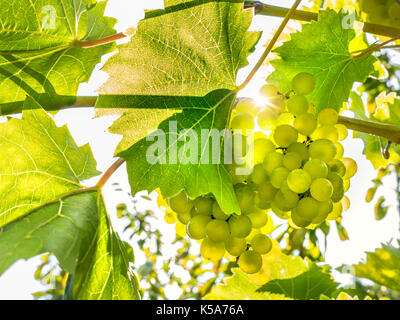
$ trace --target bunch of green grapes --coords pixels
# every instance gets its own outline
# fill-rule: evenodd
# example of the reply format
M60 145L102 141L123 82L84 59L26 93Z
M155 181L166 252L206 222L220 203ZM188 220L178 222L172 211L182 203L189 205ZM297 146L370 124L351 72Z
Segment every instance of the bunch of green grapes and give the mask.
M265 210L257 209L254 205L255 192L249 185L243 184L237 184L235 187L235 192L242 210L242 215L224 213L213 196L203 196L192 199L188 198L184 191L164 202L159 195L159 206L165 210L165 220L169 223L173 223L177 220L182 224L186 226L186 233L191 238L201 242L200 251L203 258L212 261L217 261L221 259L225 256L230 260L234 260L238 262L240 268L245 272L249 274L257 273L262 267L262 256L270 252L272 248L272 240L265 234L270 218Z
M253 143L254 153L254 166L251 174L247 177L235 175L235 168L239 166L233 163L231 173L232 179L236 184L244 183L254 191L254 205L257 210L269 210L275 213L278 217L289 220L292 225L301 228L313 228L327 219L334 220L340 217L342 212L348 209L350 204L349 200L344 194L350 186L350 178L357 172L357 166L355 161L349 158L343 158L343 146L339 143L347 137L347 131L346 127L338 123L338 114L335 109L328 108L324 109L317 114L314 107L309 102L306 96L313 92L316 81L312 74L302 72L295 76L292 81L292 90L286 95L280 94L275 86L268 84L261 88L261 93L267 100L266 106L260 108L250 107L250 101L239 102L237 108L241 110L232 117L233 127L247 129L254 127L256 122L264 132L270 132L269 137L265 134L255 134L255 139ZM245 124L243 121L246 111L248 116ZM248 111L241 105L245 102ZM253 120L252 126L249 119Z
M400 3L395 0L360 0L360 10L365 13L367 22L370 22L375 24L379 24L393 26L400 26Z

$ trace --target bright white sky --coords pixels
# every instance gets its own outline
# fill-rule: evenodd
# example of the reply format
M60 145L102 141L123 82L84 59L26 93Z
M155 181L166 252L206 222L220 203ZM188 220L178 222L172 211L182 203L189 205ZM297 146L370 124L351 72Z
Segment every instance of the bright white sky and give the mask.
M375 221L373 205L365 203L365 196L367 191L376 175L370 162L366 160L362 153L363 146L360 140L348 138L344 141L345 156L353 158L357 161L359 170L352 180L352 185L347 194L351 201L351 207L344 215L343 223L349 234L350 240L344 242L340 241L334 227L328 238L328 245L326 257L326 262L334 267L344 264L355 264L365 257L365 251L372 251L382 243L389 242L399 237L399 219L395 205L390 208L386 218L379 222ZM93 110L88 109L60 111L56 118L57 125L67 124L73 136L79 145L90 143L100 171L107 169L114 160L112 154L121 137L105 132L107 128L111 125L115 117L93 119ZM0 277L0 299L32 299L31 293L42 289L41 285L33 279L33 273L39 262L39 258L33 258L27 261L20 261L16 263ZM106 11L106 15L116 17L119 21L116 27L119 33L134 25L143 17L144 9L162 8L162 0L109 0ZM123 165L111 179L104 190L107 207L116 226L115 230L121 230L123 226L115 217L115 208L120 202L129 203L130 199L127 195L129 187ZM254 65L263 50L262 46L270 37L272 30L276 29L281 19L270 17L264 17L256 16L251 29L256 30L263 30L264 34L256 51L250 58L250 64ZM107 75L102 71L96 70L89 82L82 84L79 91L79 95L93 95L98 87L107 79ZM257 98L259 88L264 81L266 75L265 70L257 74L250 88L243 91L242 95ZM385 197L390 199L392 204L396 203L395 194L391 188L395 185L392 178L385 190ZM163 219L161 213L159 226L166 235L165 242L172 240L171 227L162 222ZM281 6L289 7L295 1L281 0L270 0L265 2ZM172 299L177 296L178 288L167 288L167 292ZM112 183L118 182L126 192L115 192ZM242 80L249 70L246 68L240 72L238 81ZM140 207L149 209L149 202L142 202ZM144 257L137 253L136 260L143 263ZM98 178L86 183L91 186ZM152 203L151 208L157 212L157 208ZM336 280L349 279L342 276ZM164 254L173 255L172 251Z

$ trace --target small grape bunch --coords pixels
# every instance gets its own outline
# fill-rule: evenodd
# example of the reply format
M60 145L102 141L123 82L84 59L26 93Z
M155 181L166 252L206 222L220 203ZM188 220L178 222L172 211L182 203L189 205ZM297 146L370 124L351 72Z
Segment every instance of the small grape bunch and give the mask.
M242 210L242 214L227 214L223 212L214 197L210 196L201 196L194 199L189 199L184 191L166 201L168 202L163 201L161 195L159 195L159 204L165 212L165 218L168 223L175 223L171 217L172 211L178 221L186 226L186 233L190 238L201 242L200 251L203 258L212 261L217 261L225 257L238 262L240 268L245 272L249 274L257 273L262 267L262 256L270 252L272 248L272 240L265 234L265 229L271 222L266 210L255 209L254 200L255 192L246 184L235 185L235 192Z

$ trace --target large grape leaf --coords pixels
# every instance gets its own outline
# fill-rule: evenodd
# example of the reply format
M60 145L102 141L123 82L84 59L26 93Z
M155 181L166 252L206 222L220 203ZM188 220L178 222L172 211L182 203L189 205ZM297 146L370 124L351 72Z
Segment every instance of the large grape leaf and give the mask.
M106 2L93 3L93 0L39 0L35 1L27 0L5 0L0 8L0 113L7 114L21 110L21 104L27 96L34 97L45 108L49 109L65 104L70 104L74 102L78 86L82 82L87 81L95 66L99 62L102 55L112 51L115 46L111 44L88 48L81 48L76 45L77 41L86 41L98 39L115 33L113 26L117 20L103 16Z
M341 267L339 270L349 272L358 277L368 279L388 288L395 290L400 291L400 249L390 245L382 245L382 248L375 249L375 252L368 252L366 262L354 265L350 268L346 267L346 268Z
M258 287L252 282L248 275L239 269L237 268L232 269L233 275L231 277L224 279L223 283L216 286L212 289L210 293L203 298L205 300L288 300L291 299L282 294L277 294L266 292L257 292Z
M396 163L400 161L400 147L397 145L393 145L390 149L390 156L387 160L383 157L381 149L386 145L387 139L381 137L382 145L379 141L379 137L373 135L357 131L353 131L353 138L359 138L363 141L364 145L363 153L366 157L371 162L375 169L386 166L390 163ZM363 120L369 120L398 125L400 124L400 117L399 113L400 107L400 100L396 99L393 103L387 103L377 109L373 115L367 116L364 104L360 96L353 91L350 95L351 101L349 109L354 112L355 118Z
M353 29L343 27L342 22L346 16L342 13L337 13L332 10L320 11L318 21L303 25L302 31L291 34L291 39L275 50L280 58L270 61L275 70L268 78L268 82L275 84L283 93L291 90L291 81L298 72L308 72L314 75L316 79L316 88L308 97L318 111L326 108L341 109L343 102L347 101L354 82L363 82L374 70L373 64L376 60L370 53L360 58L354 58L349 51L349 44L356 34Z
M112 128L113 132L126 135L118 148L118 154L127 160L128 173L133 193L143 190L154 190L158 186L165 197L173 196L184 188L192 198L202 194L213 193L225 212L240 212L228 174L224 166L216 164L212 165L201 164L201 159L195 164L184 164L180 162L174 165L150 165L146 159L146 151L151 144L143 139L158 121L162 124L158 128L164 128L173 145L178 137L168 134L168 121L176 121L179 129L193 129L197 134L202 129L222 129L226 127L230 111L236 95L236 76L239 69L246 65L248 56L259 39L260 33L247 31L250 25L253 14L251 10L243 10L243 1L234 0L218 1L199 0L195 1L165 1L165 10L150 11L138 25L137 31L129 43L120 47L119 52L106 63L104 70L111 76L100 91L101 93L96 108L129 108L134 109L125 115ZM141 133L132 135L129 119L143 117L143 123L134 125L143 129ZM154 113L154 109L169 111L164 113ZM203 150L198 150L199 157Z
M337 290L338 283L333 281L329 273L325 272L322 268L312 263L310 267L304 272L294 277L282 279L275 279L271 280L257 290L260 292L264 292L276 294L282 294L293 299L301 300L320 299L321 295L329 297L333 297Z
M45 113L35 101L28 99L24 104L28 109L23 112L22 119L11 118L5 123L0 125L1 170L0 177L0 194L1 221L0 230L0 274L19 259L27 259L36 255L47 252L54 253L63 268L74 276L74 297L78 299L139 299L137 281L129 266L132 254L126 244L120 240L112 229L102 198L97 189L82 187L80 179L86 179L98 174L95 162L89 146L78 147L70 135L66 127L56 127L51 117Z
M24 111L22 119L11 118L5 123L0 124L0 227L39 206L53 199L58 195L73 191L82 187L80 181L93 177L99 174L96 168L96 163L91 152L89 145L78 147L71 136L66 126L57 127L51 117L42 110L35 100L27 99L23 105L28 109L33 109Z

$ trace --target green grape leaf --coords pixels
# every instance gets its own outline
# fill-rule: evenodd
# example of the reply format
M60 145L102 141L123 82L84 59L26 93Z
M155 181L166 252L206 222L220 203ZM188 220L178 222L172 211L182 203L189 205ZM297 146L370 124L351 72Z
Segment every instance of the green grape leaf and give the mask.
M25 110L21 119L11 118L5 123L0 124L0 174L0 227L39 206L54 199L58 195L67 193L82 187L80 181L91 178L99 174L96 168L96 162L88 145L78 147L71 136L66 126L57 127L51 117L32 99L27 99L23 105L29 110Z
M345 15L332 10L320 11L318 21L303 25L302 31L291 34L291 39L275 50L280 58L270 61L275 70L268 78L268 82L277 86L281 92L287 92L291 89L291 81L298 72L308 72L314 75L316 79L316 89L307 97L316 107L317 111L327 108L332 108L339 111L348 98L354 82L363 82L374 70L373 65L376 59L370 54L364 56L360 58L353 58L349 50L349 44L356 35L354 29L343 28L342 23Z
M97 231L97 235L88 248L88 250L80 260L76 271L74 275L74 299L91 300L137 300L141 298L138 290L139 284L135 275L129 265L134 259L132 247L126 242L121 241L118 236L113 230L105 208L104 202L101 196L98 196L97 204L97 208L99 212L99 225Z
M358 277L368 279L378 284L394 290L400 291L400 248L397 248L391 245L382 245L382 248L375 249L375 252L368 252L366 262L351 266L351 268L343 267L338 268L339 271L344 272L349 272Z
M375 206L375 218L376 220L380 220L384 218L386 215L389 207L384 205L385 199L382 195L378 200Z
M11 118L5 123L0 125L0 145L2 152L0 158L0 191L2 195L0 199L1 216L0 235L0 274L20 259L26 259L42 253L54 253L62 268L74 275L74 297L78 299L139 299L137 280L128 264L134 259L132 249L118 238L112 228L101 196L96 188L84 188L81 184L81 180L90 178L98 174L95 161L88 145L81 147L77 146L66 127L57 127L52 119L40 106L37 102L29 98L23 103L27 108L22 115L22 119Z
M88 80L96 64L100 62L101 56L115 49L115 44L110 44L88 48L81 48L76 45L77 41L90 41L114 34L113 26L117 20L103 16L107 2L101 2L93 4L93 0L66 0L62 1L50 0L21 0L19 1L10 1L0 8L0 78L1 84L0 89L0 113L7 114L20 111L23 102L28 95L34 98L45 108L50 109L74 102L76 93L80 83Z
M382 148L387 144L387 139L381 137L382 145L381 145L378 137L365 133L357 131L353 131L353 138L360 138L364 143L364 148L363 153L375 168L376 170L380 167L385 167L390 163L396 163L400 161L400 147L397 145L393 145L390 149L390 157L386 160L382 154ZM384 104L382 107L378 108L374 115L366 116L365 106L360 96L356 92L351 92L350 96L351 102L349 110L354 112L355 117L362 120L369 120L393 124L400 124L400 117L398 113L400 109L400 100L397 99L393 104Z
M154 190L158 186L165 197L173 196L183 189L187 191L190 197L211 193L215 195L223 210L230 212L239 211L230 180L225 167L219 164L207 165L177 163L173 165L150 165L146 159L146 151L150 144L143 138L159 124L159 128L166 129L167 121L176 121L179 129L190 128L199 133L201 129L224 129L227 125L231 108L236 96L236 76L239 69L247 64L247 56L253 51L261 33L247 31L251 23L253 10L243 10L243 1L184 1L165 1L165 9L147 12L145 19L139 22L137 30L128 44L119 47L119 52L108 60L104 68L110 77L100 90L101 94L96 104L96 108L107 108L130 109L111 128L112 132L125 135L117 149L117 154L127 160L128 173L133 193L143 190ZM172 144L176 143L176 136L166 134ZM136 119L133 125L139 132L132 133L132 119ZM138 115L143 121L138 122Z
M233 276L224 279L223 283L218 285L214 286L210 293L206 295L203 299L206 300L288 300L291 299L282 294L269 293L265 292L257 292L258 286L252 282L248 275L239 269L237 268L232 269Z
M275 265L274 261L270 265L270 269L272 266L271 279L256 291L271 294L281 294L292 299L306 300L313 299L320 299L321 294L328 297L333 297L337 290L338 284L332 280L332 278L327 271L313 263L311 263L308 267L302 259L289 259L285 258L282 266L282 261ZM280 269L285 270L283 267L286 263L292 271L276 272Z

